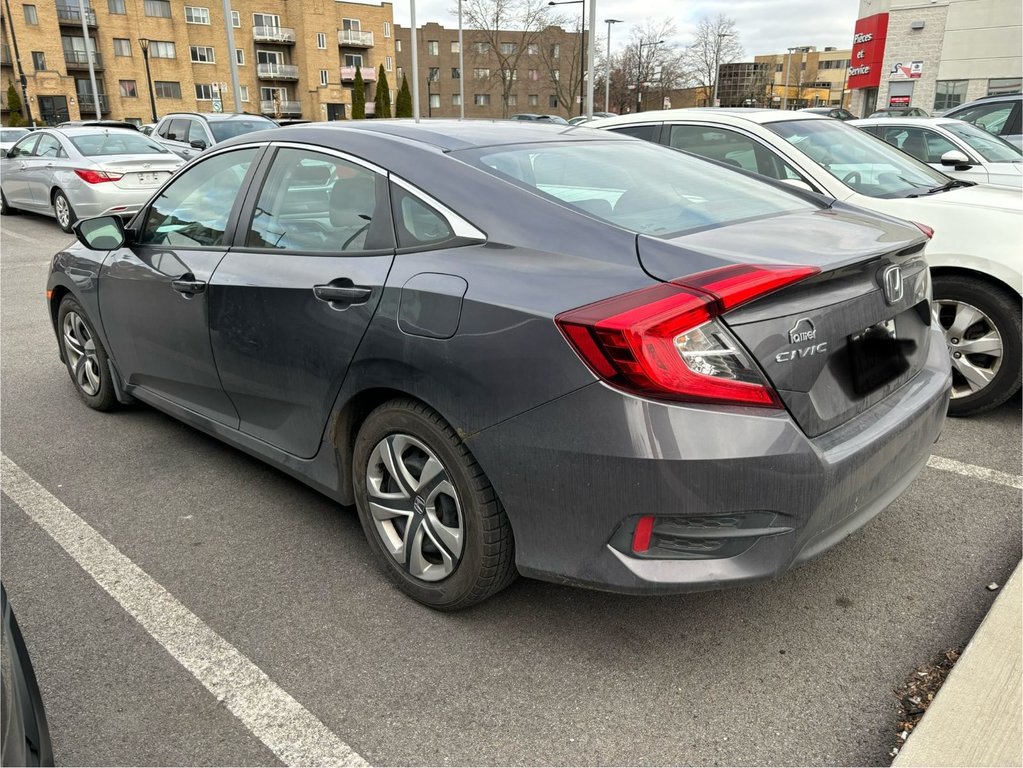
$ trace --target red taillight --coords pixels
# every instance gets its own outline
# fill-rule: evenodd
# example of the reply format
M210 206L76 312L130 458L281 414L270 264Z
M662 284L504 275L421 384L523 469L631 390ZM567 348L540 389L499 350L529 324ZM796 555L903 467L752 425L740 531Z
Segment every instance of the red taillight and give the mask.
M717 316L744 303L820 272L816 267L757 265L737 265L699 274L625 294L557 315L556 322L578 353L599 377L626 391L654 398L688 402L743 404L767 407L782 407L779 398L725 327L714 320Z
M90 184L95 184L120 180L124 174L111 173L86 169L75 169L74 171L81 179Z
M929 226L918 222L912 222L917 228L921 230L928 240L932 239L934 234L935 230Z

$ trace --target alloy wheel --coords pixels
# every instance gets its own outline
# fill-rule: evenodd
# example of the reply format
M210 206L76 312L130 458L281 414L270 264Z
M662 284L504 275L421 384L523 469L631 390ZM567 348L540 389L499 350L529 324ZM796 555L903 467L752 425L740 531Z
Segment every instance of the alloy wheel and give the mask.
M391 557L413 577L430 582L440 581L453 573L459 562L464 546L465 530L461 504L449 474L435 453L421 441L407 434L391 434L380 441L370 454L366 472L367 501L376 532Z
M70 225L71 213L69 204L66 198L62 194L57 194L54 201L54 205L56 217L59 224L63 229L67 229Z
M1004 350L1002 337L993 321L982 311L975 306L962 301L947 299L938 299L933 302L932 311L935 322L943 331L951 359L953 376L952 399L960 398L975 394L988 386L997 374L1001 366Z
M77 312L71 311L66 314L63 321L62 332L65 350L75 381L86 395L95 396L99 393L101 385L100 372L95 343L87 325Z

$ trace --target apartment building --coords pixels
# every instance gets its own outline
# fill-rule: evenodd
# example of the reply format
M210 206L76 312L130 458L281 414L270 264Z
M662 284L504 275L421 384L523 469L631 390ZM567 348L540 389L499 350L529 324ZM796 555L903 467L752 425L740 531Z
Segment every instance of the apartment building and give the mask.
M763 55L754 57L754 63L767 65L771 73L769 83L768 106L786 109L797 109L816 106L842 106L848 108L850 93L848 82L851 50L826 47L819 51L816 46L800 46L791 48L785 53Z
M460 117L460 82L464 77L465 113L466 118L502 118L518 113L556 114L567 118L580 113L580 98L585 85L582 79L580 33L566 31L558 25L532 31L463 30L465 72L460 71L458 30L428 22L417 29L421 115L425 117ZM404 74L412 88L411 28L396 28L397 86Z
M393 100L395 60L392 3L368 4L330 0L232 0L229 20L224 17L222 1L196 0L205 4L190 5L178 0L95 0L86 4L84 24L77 0L10 0L10 14L4 13L0 78L4 124L10 120L6 94L9 83L19 85L22 74L28 97L27 110L35 124L55 124L64 120L96 118L96 105L88 66L91 59L99 93L99 111L102 117L146 123L172 111L241 111L283 118L330 120L350 118L356 66L361 67L367 99L367 113L372 113L379 64L385 65ZM235 104L230 68L231 56L238 62L241 102ZM228 50L228 25L234 37L234 50Z

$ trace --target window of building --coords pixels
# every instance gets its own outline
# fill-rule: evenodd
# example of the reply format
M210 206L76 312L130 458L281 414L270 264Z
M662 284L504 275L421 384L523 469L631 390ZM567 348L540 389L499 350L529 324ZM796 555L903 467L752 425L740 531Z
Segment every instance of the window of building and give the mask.
M517 81L517 70L504 69L502 72L503 78L505 82L513 81Z
M120 96L124 98L138 98L137 85L136 80L119 80L119 86Z
M190 46L190 59L192 63L215 63L215 56L214 49L209 46Z
M517 106L517 95L511 93L507 98L507 106Z
M390 56L385 56L385 71L390 73L393 69L393 58Z
M457 93L452 95L452 106L461 106L461 95Z
M345 18L342 21L342 29L346 31L361 31L361 22L359 19Z
M37 9L35 5L29 4L24 4L23 7L25 23L29 25L38 25Z
M255 13L253 15L253 26L265 27L280 28L281 24L280 16L275 14Z
M320 69L320 86L327 86L328 84L329 71L325 69Z
M391 37L391 26L390 22L385 21L383 24L383 35L386 39Z
M210 25L210 16L209 9L205 7L185 6L184 9L185 21L189 24L195 24Z
M171 5L170 0L144 0L144 12L146 16L169 18L171 17Z
M214 94L212 84L196 83L195 86L195 96L196 100L205 101L212 101Z
M457 54L461 52L459 42L457 41L451 41L450 46L450 52L453 54Z
M344 67L361 67L363 64L363 60L361 54L344 54Z
M958 106L964 102L969 80L953 80L937 81L935 91L934 110L946 110Z
M560 58L560 44L553 44L550 49L552 58Z
M40 51L34 51L31 53L33 64L33 68L38 71L46 70L45 53Z
M240 12L232 10L231 12L232 28L241 28L241 21Z
M432 67L428 69L428 81L433 82L438 82L440 79L440 67Z
M236 48L235 51L236 63L240 66L245 66L245 54L244 49Z
M539 81L539 69L529 69L527 73L527 78L531 81Z
M108 9L109 13L114 14L122 15L126 14L125 0L108 0Z
M474 79L481 80L490 78L490 68L475 68L473 71Z
M511 42L501 42L499 46L500 53L504 55L515 55L518 51L518 44Z
M779 73L783 71L784 65L781 63L777 63L775 66L775 73Z
M527 55L539 55L539 44L527 44L526 51Z
M552 79L555 81L560 81L560 71L558 70L553 70L551 73Z
M432 56L439 55L439 41L433 40L429 40L427 43L427 53Z
M157 98L166 98L181 99L181 93L180 82L172 81L160 81L158 80L153 83L155 94Z
M241 96L241 102L249 102L249 89L247 85L240 86Z
M441 105L440 100L441 99L440 94L433 93L429 97L429 107L435 109L440 108Z
M396 70L396 78L399 82L404 76L403 68L401 67L397 67Z
M456 67L455 67L451 69L451 75L452 79L460 79L460 69Z
M327 45L327 38L325 33L316 33L317 47L319 49L326 49Z
M987 95L998 95L1019 93L1023 84L1023 79L1017 77L1015 78L994 78L988 80L988 90Z
M172 59L176 58L176 44L172 41L149 41L149 56L152 58L161 58Z
M532 107L539 106L539 94L529 94L527 98L528 105Z
M115 56L126 57L132 57L132 51L131 40L126 38L113 38L113 47Z
M473 44L472 51L476 54L489 54L491 49L489 42L477 42Z
M477 106L490 106L490 94L474 94L474 104Z
M395 51L398 52L402 52L402 41L400 40L395 40Z
M549 95L549 108L554 109L558 108L558 97L555 95Z

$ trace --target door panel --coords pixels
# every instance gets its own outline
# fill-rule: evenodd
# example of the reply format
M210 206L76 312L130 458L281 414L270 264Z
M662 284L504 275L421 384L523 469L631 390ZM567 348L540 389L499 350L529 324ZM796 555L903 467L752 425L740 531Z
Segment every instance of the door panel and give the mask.
M393 259L394 247L385 180L379 174L333 155L285 147L275 157L246 228L240 228L237 247L232 249L216 270L209 290L211 343L220 378L239 415L241 430L295 455L309 458L317 452L331 406L379 301Z
M5 159L3 165L3 182L4 194L12 205L31 206L34 202L29 184L30 172L30 160L41 135L30 135L18 141L12 149L19 151L17 156Z

